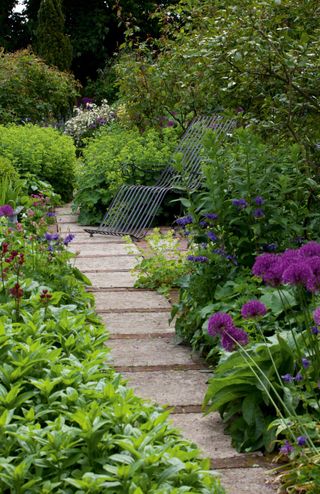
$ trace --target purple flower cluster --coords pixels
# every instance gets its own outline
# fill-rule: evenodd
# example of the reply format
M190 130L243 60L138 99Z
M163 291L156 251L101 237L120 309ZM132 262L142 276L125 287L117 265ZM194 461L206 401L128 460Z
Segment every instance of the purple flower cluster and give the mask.
M252 271L254 275L260 277L267 284L274 286L278 286L283 283L296 286L298 285L302 286L311 292L317 292L320 288L320 243L311 241L297 249L288 249L280 254L265 253L257 257L253 266Z
M233 199L232 201L232 205L238 208L239 210L244 209L249 205L245 199Z
M257 219L262 218L266 215L265 214L263 210L260 206L262 206L265 202L263 197L259 196L258 196L253 199L254 206L259 206L252 211L253 216ZM248 207L248 203L245 199L241 198L242 199L233 199L232 201L232 205L236 207L238 210L242 210Z
M246 319L252 319L264 316L267 312L267 307L261 302L257 300L250 300L242 306L241 313L242 317Z
M183 228L185 228L186 225L191 224L193 223L193 219L191 215L183 217L177 219L175 222L177 225Z
M189 255L187 258L187 260L193 262L204 263L208 262L209 258L205 256L201 256Z
M240 328L235 327L233 320L231 316L225 313L221 312L217 312L210 317L208 323L208 334L212 336L221 336L221 344L224 349L231 352L239 345L243 346L248 343L248 336L246 332Z
M10 205L6 204L1 206L0 207L0 216L10 216L14 214L14 210L13 209Z
M75 237L75 235L74 234L70 234L70 233L64 238L63 242L65 246L66 245L67 246Z
M216 242L218 239L218 238L214 232L213 231L209 231L207 232L207 236L212 242Z

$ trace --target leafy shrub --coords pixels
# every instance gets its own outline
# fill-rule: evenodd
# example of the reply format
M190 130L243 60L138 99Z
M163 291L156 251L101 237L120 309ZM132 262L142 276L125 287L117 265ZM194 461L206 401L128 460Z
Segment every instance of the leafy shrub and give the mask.
M22 50L14 53L5 53L0 50L0 123L19 123L29 121L36 123L61 120L70 114L73 105L79 88L71 74L60 72L56 69L48 67L43 61L27 50Z
M80 209L79 221L85 224L98 223L119 186L125 183L147 184L154 183L157 175L170 161L176 142L176 135L175 130L165 128L161 135L152 129L147 130L142 134L136 128L128 130L116 124L102 129L88 142L88 146L83 149L83 162L78 167L77 171L76 192L74 202Z
M99 106L91 102L84 103L84 107L74 107L74 116L65 122L65 133L73 138L77 146L79 146L84 138L89 137L93 134L94 130L113 121L115 117L115 113L105 100L103 100L100 106Z
M21 191L22 182L20 181L20 177L18 173L13 165L10 160L0 155L0 205L8 204L15 208L18 197Z
M48 181L61 196L65 200L71 199L74 179L75 155L75 148L70 137L61 135L58 131L52 128L44 128L30 124L23 126L12 125L7 127L0 126L0 153L10 159L22 177L26 173L30 172L36 175L41 179Z

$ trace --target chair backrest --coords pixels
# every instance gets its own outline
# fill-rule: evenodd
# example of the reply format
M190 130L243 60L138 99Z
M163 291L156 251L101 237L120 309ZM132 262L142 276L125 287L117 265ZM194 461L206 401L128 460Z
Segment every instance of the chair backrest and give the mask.
M180 141L175 151L175 154L181 154L182 158L181 163L181 170L180 172L172 166L167 168L156 185L160 186L172 188L183 186L190 190L195 190L200 186L202 181L201 166L201 159L202 161L201 151L203 144L203 138L206 132L211 128L216 134L216 139L220 139L233 129L235 125L235 120L228 120L218 114L211 116L200 116L193 119Z

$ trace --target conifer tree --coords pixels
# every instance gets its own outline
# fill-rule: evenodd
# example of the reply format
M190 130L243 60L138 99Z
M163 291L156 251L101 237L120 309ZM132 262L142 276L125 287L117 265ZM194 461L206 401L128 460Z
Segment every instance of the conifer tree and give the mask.
M41 0L38 15L36 33L35 51L48 65L55 66L61 70L66 70L70 68L72 57L72 49L71 42L68 36L64 34L65 20L62 10L61 0Z

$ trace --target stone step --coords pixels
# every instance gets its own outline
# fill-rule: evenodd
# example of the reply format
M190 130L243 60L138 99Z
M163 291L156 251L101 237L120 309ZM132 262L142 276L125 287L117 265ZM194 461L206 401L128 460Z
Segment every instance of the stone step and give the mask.
M170 310L170 305L166 299L158 293L152 291L138 290L132 291L120 291L96 292L94 293L97 311L128 310L138 309L139 310L152 310L163 309ZM122 258L118 258L118 263L119 263ZM144 317L142 313L141 317Z
M136 278L136 277L129 272L131 271L122 272L86 272L86 276L88 277L92 284L93 289L106 288L133 288Z
M122 367L121 371L128 367L133 371L135 367L148 367L152 368L162 366L170 367L171 366L199 367L200 361L197 356L192 356L189 347L182 346L177 344L173 336L169 335L165 337L140 340L142 339L112 339L107 342L108 347L111 348L111 364L116 366L116 368Z
M97 272L110 271L130 271L136 264L136 259L132 256L102 256L100 257L83 257L75 259L75 266L79 269L85 273L97 271Z
M137 312L117 313L111 313L99 314L111 335L127 335L142 334L140 335L148 334L150 335L160 333L174 333L174 327L169 327L169 322L170 312L156 312L142 313Z
M87 244L79 244L73 241L68 248L71 252L78 253L80 257L83 256L116 256L125 255L134 256L139 254L139 250L132 244L119 243L91 244L89 240Z
M62 207L56 207L55 210L57 216L64 215L69 215L73 214L71 204L70 206L66 205Z
M63 233L86 233L87 237L90 238L90 235L84 231L84 228L91 228L87 226L82 226L76 223L68 222L66 223L60 222L60 217L58 217L57 220L58 226L58 230Z
M144 372L122 372L123 377L128 380L128 383L140 397L151 400L161 405L167 405L170 407L192 407L196 406L201 407L202 402L207 388L207 381L210 374L196 370L164 370L166 371Z
M65 223L77 224L78 219L78 215L74 214L68 214L66 213L62 215L58 214L57 219L58 224Z
M226 490L226 494L276 494L276 489L271 485L272 479L272 475L268 476L265 468L256 467L246 468L231 468L228 469L216 470L221 479L221 483ZM266 483L270 481L270 484Z
M103 235L95 235L92 237L86 232L82 232L78 231L80 232L72 232L75 236L74 240L73 240L72 244L91 245L99 244L103 243L104 244L112 243L119 244L123 244L127 243L123 240L123 238L119 236Z

